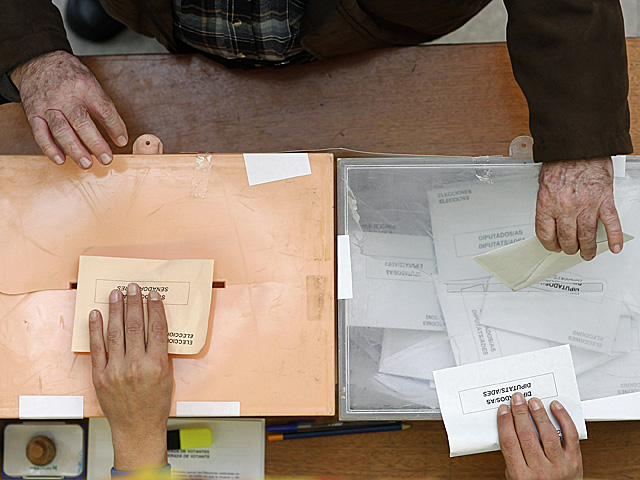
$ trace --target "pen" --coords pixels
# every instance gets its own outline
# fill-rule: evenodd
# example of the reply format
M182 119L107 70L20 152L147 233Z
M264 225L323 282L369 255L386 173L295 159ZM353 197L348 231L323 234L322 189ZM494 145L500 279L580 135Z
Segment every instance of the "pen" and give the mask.
M317 424L312 421L306 421L304 422L294 422L283 424L267 426L267 432L290 432L314 430L331 429L340 427L349 428L353 428L365 426L377 426L384 425L399 424L399 421L358 421L344 422L322 423Z
M267 432L275 432L292 431L296 431L300 428L314 423L313 419L306 421L299 421L291 422L283 424L269 425L266 428Z
M295 439L342 435L350 434L369 433L402 430L410 428L410 424L402 424L374 426L355 428L338 428L330 430L293 432L289 433L272 434L268 435L268 440L271 441L290 440Z

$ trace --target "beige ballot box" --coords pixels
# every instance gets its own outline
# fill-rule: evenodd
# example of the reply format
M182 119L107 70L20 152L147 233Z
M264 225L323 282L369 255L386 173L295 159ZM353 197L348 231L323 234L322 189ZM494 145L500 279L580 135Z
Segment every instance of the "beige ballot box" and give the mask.
M19 402L34 396L83 397L84 417L102 415L91 380L90 354L72 352L71 344L80 255L150 259L212 259L215 263L208 334L199 354L172 356L174 387L171 415L188 416L332 415L335 401L334 244L334 159L330 154L299 154L289 162L289 157L231 154L159 155L116 155L112 164L81 171L71 160L59 168L42 156L0 156L0 386L0 417L19 417Z

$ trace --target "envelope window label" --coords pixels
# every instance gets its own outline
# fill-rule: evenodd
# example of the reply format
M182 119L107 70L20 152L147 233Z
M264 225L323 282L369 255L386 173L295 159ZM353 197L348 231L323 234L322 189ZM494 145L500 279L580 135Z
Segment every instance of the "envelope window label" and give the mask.
M509 403L511 397L514 393L519 392L523 394L525 398L535 396L541 399L550 398L558 396L557 387L554 372L548 373L521 379L459 391L459 396L463 414L470 414L493 409L497 409L502 403Z
M431 259L392 257L379 258L371 257L367 257L367 277L373 279L416 281L421 281L430 280L433 271L435 267L435 260Z
M140 287L141 293L145 301L147 300L150 292L154 291L158 292L165 305L188 305L189 301L190 287L190 282L156 281L137 281ZM120 290L126 299L127 291L127 284L135 281L101 279L97 279L96 284L94 302L101 304L109 304L109 293L115 289Z
M456 254L457 258L477 255L527 239L535 233L533 225L518 225L488 230L465 233L454 234L454 239Z

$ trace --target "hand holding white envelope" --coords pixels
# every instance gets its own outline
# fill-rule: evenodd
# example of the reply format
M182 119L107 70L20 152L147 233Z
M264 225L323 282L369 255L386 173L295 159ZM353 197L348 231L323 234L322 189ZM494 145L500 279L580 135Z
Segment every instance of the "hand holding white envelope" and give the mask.
M449 441L451 457L491 451L500 450L496 419L498 407L502 404L508 404L512 395L518 391L527 398L538 397L546 409L555 400L559 400L572 417L581 439L587 439L587 434L569 345L562 346L436 371L434 375L439 402ZM552 418L552 422L559 431L561 427Z
M552 252L545 249L536 236L471 258L515 292L539 282L551 276L564 271L584 261L580 256L579 252L573 255L568 255L562 252ZM596 240L598 255L608 250L607 236L603 224L599 221ZM625 243L633 239L632 235L622 234Z

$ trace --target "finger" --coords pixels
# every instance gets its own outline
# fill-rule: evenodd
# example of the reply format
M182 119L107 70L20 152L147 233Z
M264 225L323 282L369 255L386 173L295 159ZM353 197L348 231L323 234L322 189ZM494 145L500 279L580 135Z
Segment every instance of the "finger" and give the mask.
M599 210L599 217L603 224L604 224L608 239L609 248L614 253L619 253L623 247L623 233L616 207L613 199L611 199L602 203Z
M147 303L148 313L148 328L147 353L154 356L167 358L168 350L168 329L165 312L162 300L158 292L153 291L149 293L149 298Z
M582 258L587 261L591 260L596 256L597 250L596 236L597 234L597 216L592 214L591 213L579 216L577 220L577 234L580 252Z
M537 210L536 215L535 224L536 234L541 243L547 250L557 252L562 251L558 240L556 230L556 220L552 217Z
M512 415L507 405L501 405L498 410L498 415L497 420L500 446L505 462L507 470L514 471L518 471L526 468L526 464L515 429Z
M125 335L126 355L135 358L139 358L143 356L145 352L144 324L143 301L139 286L134 283L130 283L127 288L127 308L125 322Z
M42 150L45 155L53 162L58 165L62 165L65 160L65 155L61 148L56 143L52 135L46 120L40 117L34 117L29 119L35 141Z
M119 290L114 290L110 293L109 300L109 321L107 329L107 343L110 359L121 360L124 356L125 351L124 336L124 300L122 294Z
M92 116L98 120L103 125L110 137L118 146L122 147L126 145L128 141L128 135L126 126L110 97L104 91L99 95L89 97L84 101Z
M57 110L49 110L44 114L53 137L66 154L72 158L81 168L86 169L90 168L92 164L91 156L79 140L70 124L63 114L63 113Z
M84 105L76 105L63 112L69 123L85 146L96 156L102 164L107 165L112 161L112 153L107 143L99 132Z
M91 310L89 318L90 350L91 354L93 375L95 375L102 371L106 366L107 363L106 350L104 342L102 315L98 310Z
M558 240L563 252L569 255L572 255L578 252L579 245L577 235L577 226L575 218L567 216L560 216L557 221L557 230Z
M518 392L511 397L511 411L514 421L515 428L526 463L529 467L534 468L543 464L545 460L544 453L540 445L539 439L529 415L529 411L525 400L522 393Z
M529 402L529 409L539 434L544 450L546 457L554 464L564 457L564 453L558 432L551 422L541 401L536 398L532 398Z
M551 410L554 416L558 421L562 432L565 450L572 455L579 455L580 453L579 436L575 425L569 414L559 401L555 401L551 403Z

